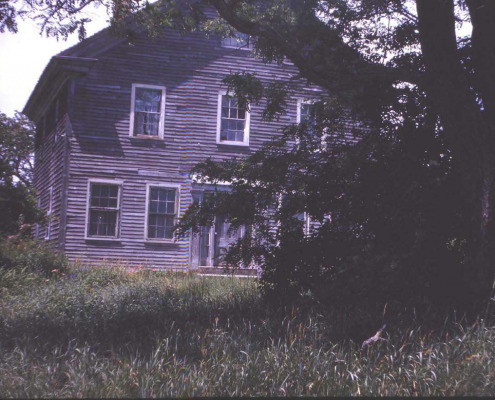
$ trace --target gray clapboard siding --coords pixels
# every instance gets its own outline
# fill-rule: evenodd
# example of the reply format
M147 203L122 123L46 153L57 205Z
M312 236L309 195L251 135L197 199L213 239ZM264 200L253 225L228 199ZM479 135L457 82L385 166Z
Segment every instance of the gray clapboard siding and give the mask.
M64 174L66 162L65 154L67 124L68 120L67 114L64 114L56 125L55 129L48 133L41 143L35 150L35 167L33 177L33 185L37 191L37 195L40 200L40 206L47 214L49 209L50 195L50 188L52 188L52 202L51 213L49 217L50 222L40 226L38 238L49 241L53 245L63 250L64 244L64 227L65 223L61 225L64 221L65 217L63 214L64 184ZM50 231L48 239L48 226Z
M144 238L146 208L146 184L180 184L180 212L184 212L190 203L192 184L188 176L192 166L208 157L219 160L245 156L258 149L267 141L276 136L285 125L296 122L297 100L301 98L315 98L321 93L318 89L297 78L298 71L290 63L276 64L265 64L249 51L221 48L219 36L207 38L198 33L183 35L168 29L162 37L151 39L141 35L130 45L103 32L83 43L64 52L64 56L94 57L98 59L86 75L72 78L68 100L70 121L64 116L65 126L70 123L70 129L64 137L68 142L46 138L37 153L35 185L40 191L43 208L47 203L47 189L52 183L56 197L54 215L59 222L52 224L53 240L59 240L70 260L91 263L113 260L132 266L145 265L160 268L187 269L190 263L190 244L186 238L175 243L149 243ZM266 82L293 79L298 94L289 101L288 112L277 121L269 122L260 120L264 103L251 106L249 148L216 144L218 93L226 87L221 81L227 74L241 71L252 72ZM85 240L88 179L100 179L118 179L123 181L121 189L120 233L117 240ZM131 88L134 83L162 86L166 88L164 140L142 139L129 136L129 122L131 102ZM64 237L59 239L60 221L65 221ZM67 190L65 206L61 194ZM71 155L64 155L64 145ZM98 50L99 41L105 50ZM65 190L63 170L66 174ZM69 165L64 168L64 159Z

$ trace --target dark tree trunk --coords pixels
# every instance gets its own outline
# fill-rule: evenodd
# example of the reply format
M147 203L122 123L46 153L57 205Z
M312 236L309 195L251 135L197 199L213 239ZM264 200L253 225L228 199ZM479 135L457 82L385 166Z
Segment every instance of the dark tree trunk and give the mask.
M454 9L453 1L425 0L417 0L420 38L426 71L426 83L425 88L434 108L438 112L448 140L461 174L462 184L468 203L473 211L471 221L472 256L467 265L466 276L467 288L464 294L475 300L488 298L495 273L495 206L495 156L493 115L487 107L491 108L494 100L493 69L490 76L487 72L490 64L484 58L487 44L476 41L475 29L480 29L478 20L473 20L473 61L475 81L471 80L461 64L456 43ZM480 36L484 40L491 38L485 32ZM484 111L478 104L480 97L483 101ZM473 0L471 6L482 2ZM491 2L490 7L495 6L495 2Z

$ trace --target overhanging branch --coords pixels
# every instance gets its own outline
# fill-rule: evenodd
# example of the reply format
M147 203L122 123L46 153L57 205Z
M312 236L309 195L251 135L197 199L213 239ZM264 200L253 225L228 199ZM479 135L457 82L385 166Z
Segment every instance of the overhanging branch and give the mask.
M302 37L294 28L290 35L282 34L269 25L248 20L240 16L235 2L227 0L209 0L218 12L226 21L240 32L269 40L288 58L298 67L302 75L314 83L333 91L346 91L353 87L368 86L371 81L375 85L390 85L395 82L400 81L421 85L422 81L422 74L418 72L399 68L389 67L376 63L372 63L364 59L357 51L346 44L336 32L313 16L311 36Z

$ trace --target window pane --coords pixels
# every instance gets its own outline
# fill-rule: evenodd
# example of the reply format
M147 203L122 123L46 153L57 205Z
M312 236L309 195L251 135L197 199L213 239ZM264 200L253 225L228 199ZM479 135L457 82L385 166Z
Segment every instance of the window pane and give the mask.
M173 238L174 216L164 215L149 215L148 232L148 238L169 239Z
M135 88L135 111L152 112L156 113L160 111L160 106L162 94L162 90L158 89L140 88Z
M167 213L167 205L165 201L160 201L159 204L158 211L157 211L158 213L163 214Z
M91 184L91 197L90 206L92 207L117 208L118 192L119 189L117 185Z
M134 130L135 134L142 135L158 136L159 120L161 114L156 114L140 112L135 112L135 119Z

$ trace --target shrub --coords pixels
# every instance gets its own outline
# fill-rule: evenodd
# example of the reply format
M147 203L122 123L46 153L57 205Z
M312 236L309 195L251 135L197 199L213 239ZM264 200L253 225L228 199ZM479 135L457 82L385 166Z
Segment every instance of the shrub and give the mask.
M55 252L53 248L48 243L26 238L20 235L16 235L8 238L0 242L0 267L7 270L14 269L20 270L22 269L33 272L40 273L46 276L50 276L55 272L59 273L67 269L67 260L63 254Z

